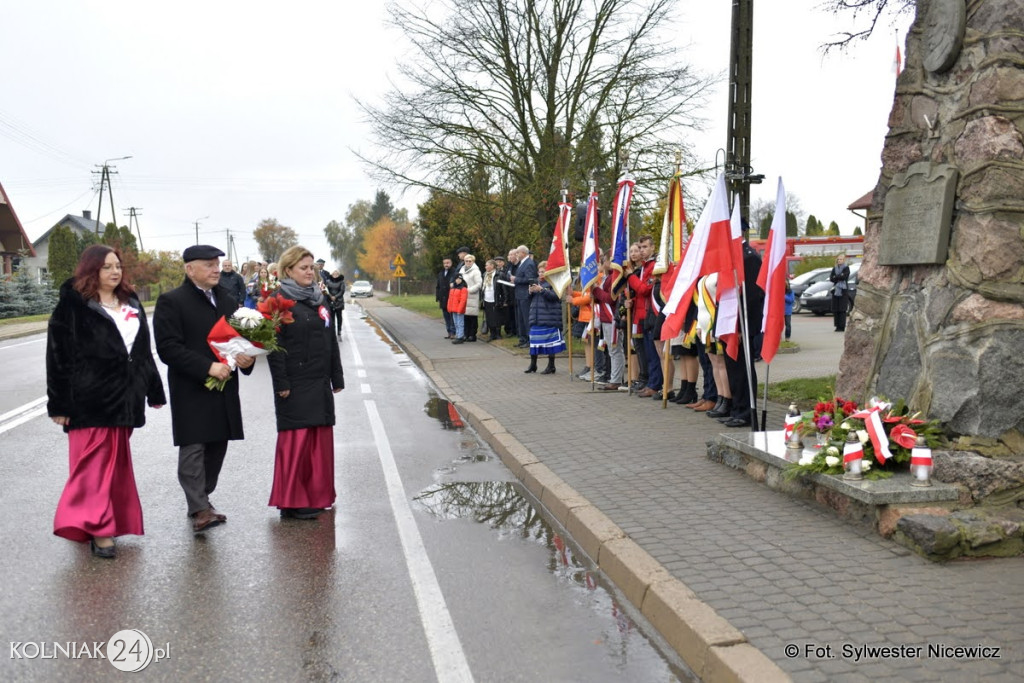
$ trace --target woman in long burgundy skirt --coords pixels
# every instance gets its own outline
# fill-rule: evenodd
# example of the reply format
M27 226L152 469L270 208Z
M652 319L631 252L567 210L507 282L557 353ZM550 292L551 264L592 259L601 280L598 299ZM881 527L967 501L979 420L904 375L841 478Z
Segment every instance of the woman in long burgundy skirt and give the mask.
M145 404L158 408L166 403L162 383L152 356L149 330L144 310L123 272L120 252L105 245L93 245L83 252L73 278L62 284L59 300L49 322L46 354L48 414L69 436L69 476L55 513L54 534L74 541L89 542L94 556L115 558L115 536L144 534L142 511L134 478L130 446L131 432L145 424Z
M277 339L283 350L267 356L273 383L278 434L273 485L269 505L279 507L282 518L313 519L335 503L333 427L335 423L334 394L345 388L338 343L334 333L333 312L315 280L316 266L311 252L299 245L286 250L279 261L280 286L275 295L297 302L291 309L295 322L282 325Z

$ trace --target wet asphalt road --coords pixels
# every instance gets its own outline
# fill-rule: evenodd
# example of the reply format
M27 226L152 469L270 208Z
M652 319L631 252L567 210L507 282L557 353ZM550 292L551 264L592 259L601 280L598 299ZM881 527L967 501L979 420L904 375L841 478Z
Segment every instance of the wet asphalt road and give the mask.
M135 472L145 516L146 536L120 538L114 562L90 557L87 547L52 536L52 514L67 475L67 437L43 415L8 429L0 417L0 501L4 548L0 555L0 680L86 680L117 673L108 660L55 653L55 645L95 648L123 629L140 629L163 657L135 675L152 680L397 681L670 681L686 675L659 653L613 597L531 505L500 461L471 434L403 353L350 306L342 350L347 389L337 396L336 458L338 506L315 521L283 520L268 506L276 435L269 375L262 359L251 377L240 379L247 440L231 444L214 500L229 522L197 536L190 531L177 478L168 407L148 414L148 424L132 437ZM0 414L6 415L46 393L40 336L0 343Z

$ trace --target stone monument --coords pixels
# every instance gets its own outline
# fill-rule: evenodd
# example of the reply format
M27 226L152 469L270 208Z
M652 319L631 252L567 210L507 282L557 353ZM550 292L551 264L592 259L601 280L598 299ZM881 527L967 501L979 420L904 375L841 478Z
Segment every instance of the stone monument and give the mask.
M962 484L970 497L980 490L1005 507L1024 508L1024 301L1024 51L1024 0L917 0L917 16L907 38L907 66L898 81L865 237L865 253L855 310L850 318L836 388L839 395L863 398L876 394L899 399L945 424L954 438L952 450L937 458L937 471ZM971 480L970 469L984 470L984 481ZM985 505L981 498L962 502Z

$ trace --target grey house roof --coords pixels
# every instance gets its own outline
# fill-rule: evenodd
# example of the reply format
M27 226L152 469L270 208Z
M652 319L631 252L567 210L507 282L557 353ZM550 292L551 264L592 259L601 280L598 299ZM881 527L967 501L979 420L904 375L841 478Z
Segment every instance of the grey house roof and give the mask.
M79 235L89 232L95 232L97 228L97 221L93 219L87 219L81 216L68 214L33 242L33 246L36 247L47 242L53 230L60 226L67 226L75 233Z

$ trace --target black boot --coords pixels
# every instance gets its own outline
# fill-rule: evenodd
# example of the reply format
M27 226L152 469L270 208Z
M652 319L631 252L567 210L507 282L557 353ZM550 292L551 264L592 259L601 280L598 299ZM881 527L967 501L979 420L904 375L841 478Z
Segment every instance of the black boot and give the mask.
M537 373L537 355L530 355L530 366L523 373Z
M555 365L555 355L548 355L548 364L545 370L541 371L541 374L553 374L556 372Z
M732 404L731 398L727 398L719 397L719 401L713 409L706 412L705 415L712 418L719 418L724 416L728 416L731 412Z
M697 400L696 383L694 382L683 381L681 390L674 403L684 405L695 402Z

